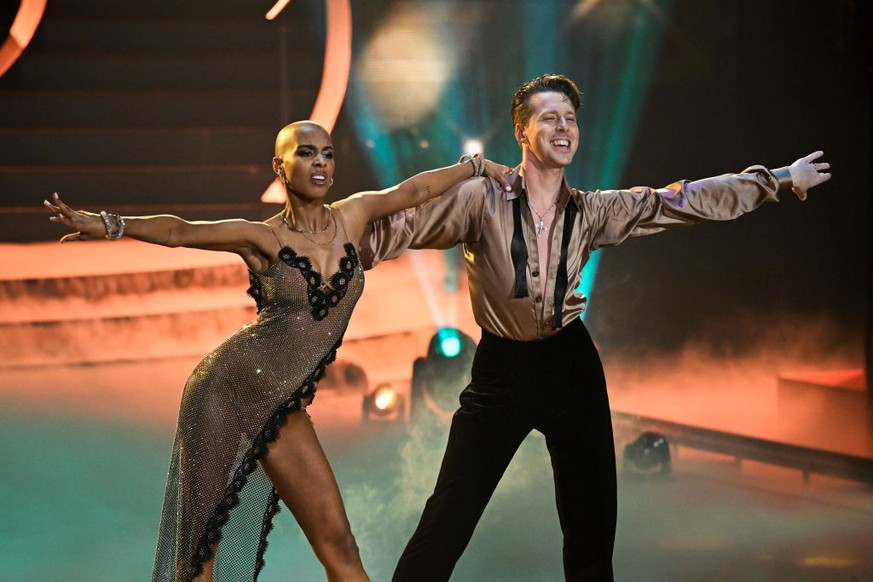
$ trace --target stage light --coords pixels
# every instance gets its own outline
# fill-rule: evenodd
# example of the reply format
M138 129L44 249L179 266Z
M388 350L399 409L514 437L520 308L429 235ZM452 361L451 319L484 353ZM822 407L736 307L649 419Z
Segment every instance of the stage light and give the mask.
M484 150L484 146L482 141L478 139L469 138L465 140L462 146L462 152L465 154L470 154L470 155L479 153L480 155Z
M383 387L378 389L374 395L374 403L375 409L381 413L392 410L397 404L399 400L398 394L394 390L389 387Z
M671 458L668 442L664 436L656 432L645 431L636 440L625 447L623 457L623 466L626 473L637 475L651 475L655 474L668 475L671 471Z
M404 401L402 394L391 385L392 384L384 383L378 386L371 392L365 396L363 403L363 417L365 421L399 421L403 419Z
M414 419L423 414L434 415L440 418L450 419L458 405L458 396L470 381L472 362L475 351L475 342L467 335L455 328L444 327L438 329L430 340L426 357L417 358L413 365L413 370L411 391L411 415Z
M446 358L453 358L458 356L461 352L462 347L461 342L460 333L458 329L444 327L439 329L436 335L437 341L435 352Z
M453 33L454 15L450 4L432 2L428 3L397 3L381 20L379 25L370 35L357 56L356 69L367 110L357 113L375 123L375 130L386 133L396 130L407 130L425 121L429 115L438 110L447 84L451 81L462 58L460 42L444 42Z

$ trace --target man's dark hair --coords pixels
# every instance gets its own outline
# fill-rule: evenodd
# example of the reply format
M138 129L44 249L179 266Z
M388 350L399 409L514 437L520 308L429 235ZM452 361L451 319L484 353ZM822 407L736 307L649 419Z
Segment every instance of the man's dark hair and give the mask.
M545 74L531 80L519 87L512 98L511 107L511 114L513 125L517 124L526 125L532 113L529 104L530 97L537 93L544 92L556 92L565 94L577 111L581 103L581 93L575 83L566 76L558 74Z

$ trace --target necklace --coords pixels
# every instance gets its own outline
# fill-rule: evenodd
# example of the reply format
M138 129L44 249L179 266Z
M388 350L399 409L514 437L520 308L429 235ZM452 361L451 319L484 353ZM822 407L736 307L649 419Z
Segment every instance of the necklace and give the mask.
M539 238L543 236L547 232L548 228L545 224L545 217L556 204L557 202L557 196L552 204L546 209L544 213L540 214L532 205L528 199L528 205L529 207L539 219L539 222L535 225L535 229L536 237Z
M322 233L327 229L331 222L330 217L332 214L332 208L328 206L323 207L328 210L329 218L325 224L320 230L316 231L315 230L311 231L299 228L295 225L290 224L288 220L288 216L284 211L282 214L282 220L285 224L288 229L307 234L318 234Z
M303 235L306 239L314 244L321 246L327 246L332 244L337 236L338 230L337 222L333 214L332 210L329 206L327 207L329 219L323 228L318 231L310 231L298 228L290 223L286 214L283 211L281 218L283 222L289 230L298 232ZM330 240L323 242L319 242L309 237L309 235L321 234L327 230L331 223L333 223L334 229Z

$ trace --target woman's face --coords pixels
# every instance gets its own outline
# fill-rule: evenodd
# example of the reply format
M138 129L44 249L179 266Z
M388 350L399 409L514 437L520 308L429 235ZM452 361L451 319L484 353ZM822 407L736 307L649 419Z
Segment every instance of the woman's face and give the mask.
M284 173L287 186L291 193L305 200L312 200L324 198L332 182L335 170L334 149L330 135L320 126L312 124L303 124L293 128L279 144L273 164Z

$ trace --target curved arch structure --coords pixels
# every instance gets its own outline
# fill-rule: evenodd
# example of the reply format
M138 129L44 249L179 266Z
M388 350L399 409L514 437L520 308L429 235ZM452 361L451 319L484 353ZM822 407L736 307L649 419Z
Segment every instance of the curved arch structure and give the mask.
M323 77L317 98L310 118L321 124L331 133L345 97L348 84L351 62L352 32L352 22L350 0L326 0L327 29Z
M4 74L17 60L31 40L43 16L47 0L21 0L19 8L8 35L0 49L0 77Z
M325 0L326 8L326 42L322 82L310 118L325 127L331 133L334 126L346 94L351 64L352 42L352 21L350 0ZM262 202L285 203L285 191L277 178L267 189L261 197ZM279 0L265 16L272 21L290 0Z

